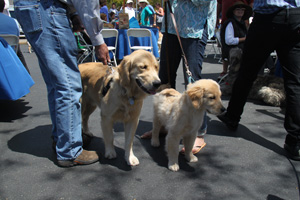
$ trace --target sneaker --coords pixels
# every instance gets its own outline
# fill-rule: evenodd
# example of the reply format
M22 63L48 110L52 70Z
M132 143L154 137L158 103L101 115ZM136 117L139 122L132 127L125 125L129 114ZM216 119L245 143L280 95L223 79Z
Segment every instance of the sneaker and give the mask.
M284 148L288 154L288 157L294 160L295 160L299 161L300 159L300 141L297 137L290 135L292 134L287 134L286 137L285 141Z
M225 113L217 116L228 128L229 129L233 131L236 131L238 126L239 122L231 119L226 115L226 111Z
M294 160L300 161L300 144L296 142L291 141L289 135L288 135L285 142L284 147L284 148L287 152L289 157Z
M58 160L58 166L63 167L70 167L78 165L88 165L97 162L99 159L99 157L96 151L91 151L83 150L79 156L74 160Z

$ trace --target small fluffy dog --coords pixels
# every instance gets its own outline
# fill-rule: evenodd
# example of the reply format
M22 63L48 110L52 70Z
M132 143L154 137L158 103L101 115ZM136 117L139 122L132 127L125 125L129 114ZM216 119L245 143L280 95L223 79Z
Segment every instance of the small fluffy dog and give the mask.
M253 85L248 97L250 99L259 100L269 105L276 106L283 106L285 102L285 92L283 80L282 78L271 75L258 75ZM232 91L232 87L234 82L237 78L240 67L242 55L242 50L238 48L233 48L230 52L230 65L228 75L220 85L223 95L231 95Z
M205 111L213 114L218 115L225 111L221 101L221 92L219 86L215 81L208 79L201 79L192 84L189 84L186 91L181 94L177 91L173 89L165 89L154 96L154 108L153 125L151 145L157 148L160 144L159 139L159 130L164 127L168 133L166 139L166 149L168 156L168 168L173 171L179 171L178 158L178 148L181 137L183 139L183 143L185 147L185 158L190 162L195 162L199 159L193 155L192 150L197 134L197 132L202 124Z
M114 69L100 63L85 63L78 66L81 74L83 89L83 94L81 99L82 109L82 121L83 133L90 135L92 135L88 127L88 119L92 112L98 107L101 109L101 124L104 142L105 144L105 158L112 159L116 157L116 152L113 143L113 126L114 122L119 121L124 123L125 137L125 158L128 165L138 165L139 161L134 154L132 148L134 136L138 123L143 101L148 94L155 94L158 87L160 86L161 82L158 76L158 63L154 56L151 53L144 50L138 50L127 56L123 59L119 66Z

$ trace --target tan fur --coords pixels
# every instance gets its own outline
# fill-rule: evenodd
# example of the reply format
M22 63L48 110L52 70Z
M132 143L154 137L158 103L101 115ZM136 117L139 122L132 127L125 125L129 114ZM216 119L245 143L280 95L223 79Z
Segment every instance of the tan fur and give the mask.
M163 126L168 132L166 140L166 150L168 154L169 163L168 164L168 168L173 171L179 171L178 158L178 148L181 137L183 138L185 149L185 158L190 162L197 162L197 157L193 155L192 151L193 145L197 135L197 132L202 124L205 111L213 114L218 115L225 111L221 101L221 92L219 86L215 81L208 79L202 79L192 84L188 85L187 91L183 92L182 94L173 89L165 89L154 96L154 115L151 145L157 148L160 144L159 139L159 131Z
M132 149L133 139L138 123L140 113L144 99L148 94L138 86L136 80L137 78L149 93L154 93L160 84L160 80L158 76L158 64L154 56L149 52L142 50L138 50L127 56L123 60L117 68L115 68L113 74L111 69L101 63L86 63L79 65L82 79L83 93L81 100L82 106L82 125L84 133L92 135L88 127L88 120L91 113L95 110L97 106L101 109L101 124L103 137L105 145L105 157L111 159L115 158L116 154L113 143L113 125L115 121L124 122L125 134L125 158L128 165L138 165L139 161L133 153ZM102 91L105 86L106 86L110 79L114 80L110 83L110 88L105 96L103 98Z

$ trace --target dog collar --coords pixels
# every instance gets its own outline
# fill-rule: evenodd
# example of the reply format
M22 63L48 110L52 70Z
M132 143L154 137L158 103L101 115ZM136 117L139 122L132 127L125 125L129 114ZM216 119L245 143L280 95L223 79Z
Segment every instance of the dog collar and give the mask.
M138 86L145 92L149 94L151 94L142 84L139 79L135 79Z
M102 89L102 93L103 97L105 96L110 88L110 83L114 80L111 78L108 82L106 86Z

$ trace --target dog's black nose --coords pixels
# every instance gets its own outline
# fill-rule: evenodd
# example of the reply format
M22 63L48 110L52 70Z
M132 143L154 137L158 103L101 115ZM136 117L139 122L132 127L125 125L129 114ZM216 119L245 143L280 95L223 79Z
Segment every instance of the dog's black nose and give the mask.
M161 84L161 81L156 81L152 83L154 88L158 88Z

